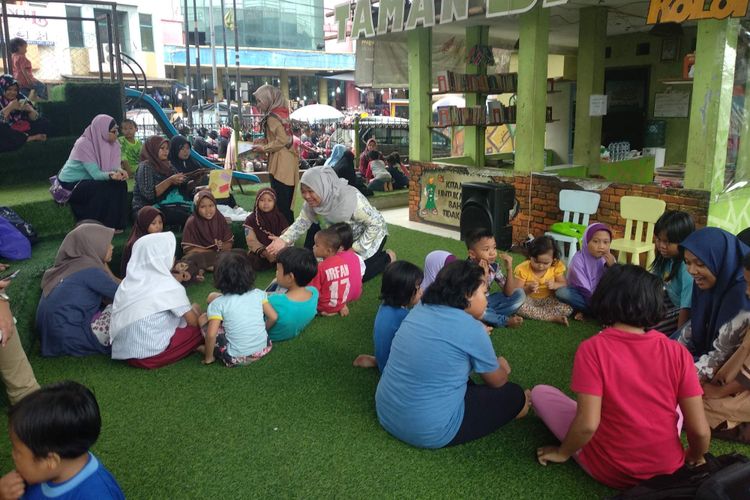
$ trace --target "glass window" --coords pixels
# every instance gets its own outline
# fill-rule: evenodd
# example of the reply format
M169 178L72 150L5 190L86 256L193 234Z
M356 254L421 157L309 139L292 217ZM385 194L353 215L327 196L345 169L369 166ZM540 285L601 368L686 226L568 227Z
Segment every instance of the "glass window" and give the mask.
M126 54L131 55L130 38L130 34L128 24L128 14L125 12L117 11L116 27L118 31L121 51ZM94 9L94 17L98 18L97 23L97 29L99 33L99 40L103 45L109 40L107 23L105 15L111 14L111 9ZM111 28L115 30L115 24ZM114 32L112 41L114 42Z
M143 51L152 52L154 51L153 28L152 20L152 16L147 14L139 14L140 29L141 45Z
M82 21L67 19L67 29L68 33L69 47L76 47L80 48L85 47L83 33ZM66 17L81 17L81 7L65 6L66 13Z

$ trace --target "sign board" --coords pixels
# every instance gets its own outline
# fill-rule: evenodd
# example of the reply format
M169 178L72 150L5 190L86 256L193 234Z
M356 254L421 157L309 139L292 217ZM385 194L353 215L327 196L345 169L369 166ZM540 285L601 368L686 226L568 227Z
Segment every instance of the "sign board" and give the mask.
M347 34L347 24L351 21L351 37L355 39L362 37L369 38L392 32L399 32L412 30L419 26L424 27L431 27L437 24L445 24L468 19L470 7L475 7L477 3L484 3L484 17L489 18L521 14L532 9L540 2L544 8L565 4L569 0L482 0L478 2L474 0L412 0L407 10L407 0L378 0L377 18L373 16L373 0L357 0L352 10L350 3L337 5L334 10L338 41L345 41Z
M486 182L488 178L454 171L444 168L438 168L434 169L424 168L419 183L419 191L418 214L423 220L457 227L460 226L462 183L467 182Z
M747 14L749 0L650 0L646 24L650 25L660 23L674 22L679 23L687 21L706 19L724 19L728 17L741 18Z
M605 116L607 113L607 95L590 95L589 110L589 116Z
M689 116L690 100L690 92L667 92L665 93L659 93L655 94L654 118L658 118L662 117L667 118L685 118Z

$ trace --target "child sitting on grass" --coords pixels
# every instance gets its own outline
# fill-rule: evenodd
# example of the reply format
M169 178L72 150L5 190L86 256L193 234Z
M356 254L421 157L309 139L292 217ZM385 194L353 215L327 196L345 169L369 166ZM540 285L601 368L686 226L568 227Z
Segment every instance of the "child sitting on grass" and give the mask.
M523 318L554 322L568 326L568 316L572 314L572 307L559 301L554 294L554 290L566 286L565 273L565 265L560 261L558 249L554 241L548 236L542 236L533 240L528 247L528 259L517 266L514 273L519 285L522 286L527 296L518 313Z
M468 251L468 260L478 264L485 270L486 288L488 294L487 309L482 319L483 322L493 327L504 326L511 328L520 326L524 320L515 314L525 301L526 296L523 290L517 283L513 275L513 264L511 256L503 252L499 254L505 269L501 269L496 261L498 254L494 235L491 230L484 228L470 230L466 236L466 244ZM499 292L490 293L491 286L494 281L503 289Z
M322 259L318 266L318 272L310 284L319 291L318 312L325 317L339 314L346 317L349 313L347 303L359 299L362 291L362 273L360 259L353 250L340 251L342 240L335 228L331 227L315 233L313 251L316 258Z
M151 206L144 206L138 212L130 235L123 249L121 260L120 275L122 277L126 276L127 265L132 254L132 250L133 246L138 239L147 234L160 233L163 231L164 223L164 218L162 212L156 208Z
M195 211L188 219L185 224L181 245L186 258L192 253L204 253L205 269L211 271L220 253L231 251L233 243L233 236L230 226L225 218L216 208L216 200L209 191L204 190L197 193L194 198Z
M121 124L120 131L122 135L118 139L121 147L122 163L122 167L131 177L139 165L142 146L142 142L134 137L137 131L137 125L135 121L130 119L124 119Z
M249 261L245 255L232 252L223 254L219 257L214 274L214 285L221 293L213 292L207 296L208 312L200 316L200 324L205 336L205 345L198 348L204 355L203 364L212 364L217 357L228 367L250 364L271 352L272 344L267 332L274 324L279 316L270 304L264 291L254 288L255 274Z
M554 291L556 296L561 302L571 305L576 312L575 319L582 320L585 314L589 314L589 309L591 297L599 282L607 269L615 265L616 261L610 250L612 235L611 229L603 223L591 223L584 232L581 250L576 253L570 261L567 279L568 285Z
M268 332L269 336L273 342L287 340L297 337L316 315L319 294L317 289L308 285L317 273L318 263L312 251L304 248L288 247L280 252L276 261L276 281L279 287L288 290L284 293L269 294L269 302L278 315L278 320Z
M373 330L373 340L375 348L375 356L369 355L359 355L354 361L352 365L363 368L369 368L377 366L381 374L386 365L390 352L392 342L396 332L412 307L419 303L422 296L421 284L424 276L422 270L415 265L406 261L396 261L389 264L384 271L381 286L380 298L382 302L376 315Z
M249 214L244 223L245 235L248 251L254 270L261 271L272 268L276 259L266 251L266 247L288 227L289 223L277 206L277 196L275 190L269 187L261 189L257 192L253 211Z
M424 276L420 286L422 293L433 283L440 270L446 265L456 260L455 256L449 252L442 250L436 250L427 254L424 263Z
M591 299L591 311L607 328L580 344L575 356L570 388L579 396L577 402L553 387L542 385L534 387L531 394L532 404L537 414L557 438L562 441L561 445L541 447L537 451L538 460L543 466L550 462L561 463L573 457L590 476L612 488L624 489L657 475L671 474L685 464L696 465L702 463L709 446L711 434L703 408L702 391L691 354L685 347L655 330L646 331L647 326L655 323L663 311L662 281L637 265L614 266L601 279ZM684 419L689 448L685 451L680 440L681 420L678 405Z
M15 469L0 479L0 495L4 498L57 498L62 499L79 498L124 499L124 494L111 474L89 450L98 439L101 428L101 419L99 407L93 393L78 382L66 381L46 386L30 394L9 409L9 432Z

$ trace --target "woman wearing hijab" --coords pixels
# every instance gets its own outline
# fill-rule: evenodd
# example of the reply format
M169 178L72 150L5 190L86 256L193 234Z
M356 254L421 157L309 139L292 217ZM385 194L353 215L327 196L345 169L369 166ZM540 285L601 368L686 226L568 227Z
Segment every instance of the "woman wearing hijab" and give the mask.
M424 276L420 286L423 294L429 286L435 279L440 270L446 265L456 260L455 256L449 252L441 250L436 250L431 252L425 257L424 268Z
M109 115L101 114L96 116L75 143L68 159L57 176L62 186L72 192L68 202L77 221L88 219L95 220L118 231L123 230L127 222L127 174L121 167L121 149L117 139L118 127L114 119Z
M342 145L335 145L331 157L326 163L334 169L339 178L344 179L352 186L356 187L364 196L373 196L373 191L369 189L362 179L357 177L354 164L355 157L351 150Z
M287 229L266 248L269 253L275 255L285 247L292 244L315 223L321 223L325 226L341 222L348 223L352 228L354 239L352 249L365 260L366 269L362 281L367 281L381 273L390 262L396 260L395 253L383 249L388 235L385 219L367 200L358 190L337 177L334 171L328 167L323 166L307 169L301 179L301 194L305 201L300 214L291 226ZM311 247L312 236L308 233L306 245Z
M41 284L43 292L36 313L36 323L40 338L42 356L58 356L62 355L79 356L109 353L109 324L110 308L103 308L102 304L113 300L118 287L118 282L108 267L112 254L111 242L114 234L113 229L97 224L81 224L68 233L57 253L53 267L44 272Z
M295 190L299 177L299 158L294 149L289 114L288 104L278 88L267 84L258 88L254 93L258 108L264 116L261 122L265 135L266 140L265 144L253 146L256 152L268 154L268 170L271 181L271 186L277 194L277 206L290 224L294 219L292 208L292 203Z
M175 235L169 232L144 235L134 245L127 276L122 282L114 298L110 331L112 342L112 359L127 360L131 366L150 369L157 368L173 363L195 351L204 341L198 325L198 318L201 313L200 307L196 304L191 305L184 288L171 274L176 246Z
M687 268L694 281L691 308L691 320L675 333L675 338L689 349L695 358L699 376L702 381L712 380L716 372L735 351L741 343L744 335L750 325L750 299L746 294L746 283L744 279L742 258L749 253L750 249L733 235L719 228L707 227L692 233L679 245L684 252Z
M136 241L144 235L158 232L162 232L164 224L164 217L161 211L151 206L145 206L138 211L131 233L124 247L121 259L120 276L126 276L127 265L132 254L132 248Z
M169 143L168 160L178 173L187 173L202 168L197 163L190 158L191 146L187 138L180 135L176 135L170 139Z
M0 75L0 153L19 149L25 142L46 141L50 123L38 113L31 102L26 99L19 91L19 86L16 80L10 75Z
M249 214L244 223L245 232L248 254L254 270L260 271L272 268L276 260L274 255L269 254L266 249L276 237L280 236L290 224L279 210L276 204L276 192L271 188L264 188L257 192L253 211Z
M176 226L183 227L191 212L192 200L185 198L179 188L186 180L186 176L175 169L168 160L169 148L169 142L161 136L152 136L147 139L141 152L141 161L135 176L135 184L133 192L133 209L134 217L143 206L155 206L163 213L165 226Z
M591 297L607 268L615 264L615 258L610 252L610 248L612 237L611 229L603 223L591 223L585 231L581 248L570 261L567 278L568 286L557 289L555 293L558 300L571 306L578 312L574 318L582 319L582 314L588 313Z

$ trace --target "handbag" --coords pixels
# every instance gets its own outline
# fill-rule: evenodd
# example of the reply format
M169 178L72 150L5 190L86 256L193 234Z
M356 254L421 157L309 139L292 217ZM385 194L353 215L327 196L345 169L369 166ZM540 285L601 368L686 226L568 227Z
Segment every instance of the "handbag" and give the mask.
M28 239L31 244L34 244L38 239L38 234L31 224L27 222L17 213L10 207L1 206L0 209L0 218L4 219L14 226L20 233Z
M61 205L66 204L72 195L73 191L67 189L63 186L59 180L57 175L48 178L51 184L49 190L55 202Z
M620 494L611 498L611 500L651 500L674 499L727 500L737 500L750 498L750 460L737 452L716 457L710 454L705 455L706 463L693 468L683 466L672 474L655 476Z

